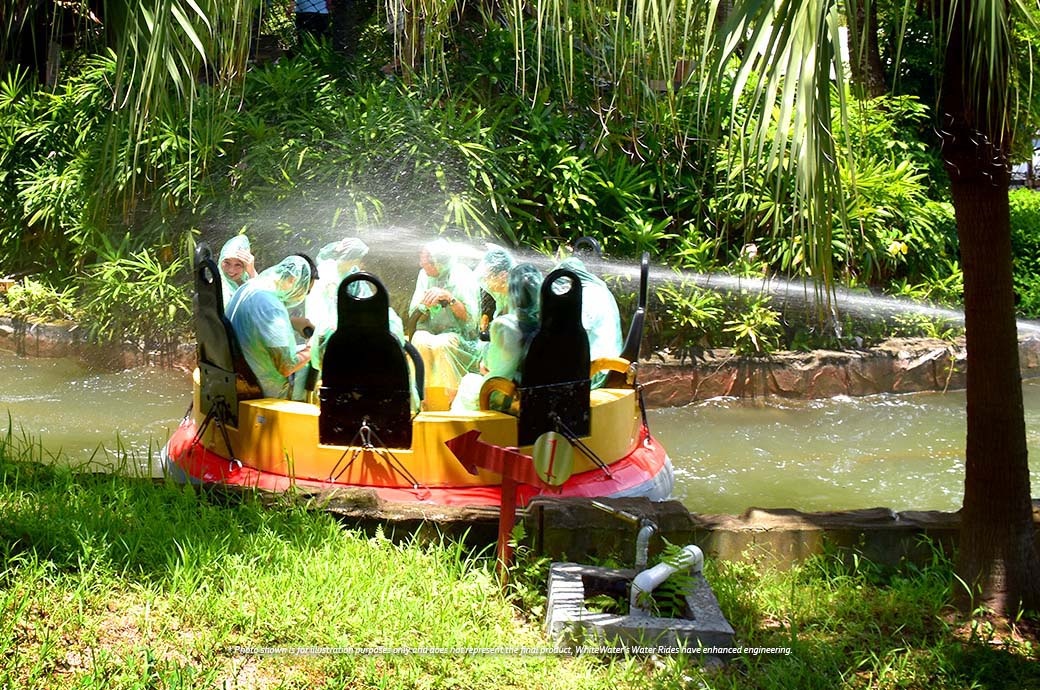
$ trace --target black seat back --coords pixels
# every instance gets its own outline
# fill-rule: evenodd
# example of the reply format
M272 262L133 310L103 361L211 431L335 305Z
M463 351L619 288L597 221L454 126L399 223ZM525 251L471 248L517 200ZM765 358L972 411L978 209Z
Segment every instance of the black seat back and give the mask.
M218 267L208 246L200 242L196 249L194 267L194 283L195 291L193 306L197 348L197 359L200 372L201 412L208 415L216 401L221 400L227 404L229 413L228 423L237 426L238 400L261 397L259 383L243 357L233 330L224 313L222 286Z
M518 424L518 445L530 445L544 432L557 430L558 422L578 436L587 436L590 431L590 358L588 337L581 320L582 289L579 277L568 269L556 269L546 277L541 288L541 313L539 329L533 336L521 366L520 393L520 414Z
M406 356L399 342L389 330L389 297L386 289L374 275L357 271L342 281L337 292L337 329L328 340L322 362L322 384L319 390L321 409L319 420L319 437L321 444L348 445L355 441L360 428L367 423L386 447L409 448L412 440L410 380ZM350 293L349 286L364 280L374 286L374 294L359 298Z

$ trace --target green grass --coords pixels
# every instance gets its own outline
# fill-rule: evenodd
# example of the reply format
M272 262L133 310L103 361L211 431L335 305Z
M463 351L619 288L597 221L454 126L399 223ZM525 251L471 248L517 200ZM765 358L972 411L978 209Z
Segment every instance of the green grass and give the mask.
M457 543L399 543L344 527L328 515L291 502L228 495L113 475L85 474L41 462L39 445L9 433L0 440L0 687L23 688L633 688L651 687L744 688L896 688L1040 687L1036 642L986 627L984 619L960 623L949 614L951 566L939 553L928 566L889 572L862 560L847 563L830 554L786 572L760 570L748 564L711 562L708 576L743 646L790 647L790 655L742 655L722 669L706 670L686 656L654 658L499 654L344 654L339 648L382 647L501 648L550 647L537 618L529 619L499 589L488 553L474 554ZM281 648L280 654L256 655L256 648ZM324 654L285 653L319 647Z
M790 647L791 655L745 656L715 680L714 687L807 688L1040 688L1040 667L1035 622L1021 621L1019 626L997 630L982 616L967 621L957 616L951 605L953 576L951 563L936 547L931 562L922 566L905 563L898 569L882 567L855 556L830 554L814 557L787 572L759 570L746 563L709 562L708 577L732 625L742 633L745 647Z

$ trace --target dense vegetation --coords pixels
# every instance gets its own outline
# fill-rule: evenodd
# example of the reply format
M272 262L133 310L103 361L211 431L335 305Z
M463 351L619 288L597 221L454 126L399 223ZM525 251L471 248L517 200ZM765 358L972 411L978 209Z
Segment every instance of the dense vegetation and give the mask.
M9 70L0 83L0 271L19 280L2 309L17 317L81 319L99 339L117 338L156 348L183 337L190 310L186 270L195 240L218 244L240 229L264 237L258 263L268 265L290 251L313 251L328 238L396 226L499 241L551 253L582 235L597 238L608 256L629 261L647 250L655 261L686 272L656 286L651 342L684 354L703 346L731 346L748 353L822 345L869 343L889 334L953 335L958 327L913 315L877 322L862 314L831 314L821 329L818 314L773 301L754 288L767 276L807 280L805 249L791 235L772 231L793 224L782 172L740 165L741 130L693 131L688 124L707 97L692 84L650 85L668 93L655 117L641 120L610 110L611 85L590 83L571 90L570 99L540 97L536 82L517 84L511 32L493 22L462 21L447 61L436 74L409 80L385 76L378 67L392 59L392 46L375 18L364 28L359 55L347 60L324 44L294 44L291 28L276 11L264 29L294 49L275 60L257 61L238 79L212 79L201 69L192 111L168 109L147 120L135 150L114 150L113 130L128 126L113 101L119 61L108 51L68 50L61 79L53 89L39 86L25 71ZM850 95L850 117L833 121L841 177L851 183L832 236L833 263L846 286L956 306L962 289L953 218L931 128L935 119L930 104L908 94L857 100ZM1012 195L1021 315L1040 315L1040 198L1025 189ZM743 277L742 289L727 293L703 288L700 275L723 271ZM911 46L903 84L927 82L930 67ZM621 302L631 303L631 284L617 281Z

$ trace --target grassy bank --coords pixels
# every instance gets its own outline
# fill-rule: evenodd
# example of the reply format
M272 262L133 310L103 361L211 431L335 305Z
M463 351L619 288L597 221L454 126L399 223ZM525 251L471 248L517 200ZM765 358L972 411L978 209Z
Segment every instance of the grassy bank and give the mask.
M159 688L231 687L470 688L783 687L1040 687L1036 639L990 628L983 620L963 624L948 617L951 569L939 554L931 565L892 574L863 561L846 564L828 556L786 573L757 571L749 565L712 563L709 577L743 646L790 648L791 654L744 655L720 670L703 671L692 659L471 653L366 655L345 653L299 654L304 647L336 652L348 647L547 648L539 621L527 619L497 587L491 561L454 544L400 544L345 528L326 515L286 503L266 504L257 498L231 499L186 488L108 475L88 475L41 464L30 444L9 432L0 444L0 687Z

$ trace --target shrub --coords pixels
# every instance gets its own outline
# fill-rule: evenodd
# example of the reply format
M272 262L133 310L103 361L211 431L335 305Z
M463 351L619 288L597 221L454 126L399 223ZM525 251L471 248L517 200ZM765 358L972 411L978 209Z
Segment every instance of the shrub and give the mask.
M1027 189L1018 189L1009 194L1014 279L1019 313L1027 318L1040 316L1040 248L1040 193Z
M647 327L654 349L667 348L682 361L691 356L700 348L711 345L713 340L717 340L721 330L723 314L723 299L719 293L699 287L687 281L665 283L656 288L654 295L656 304L651 305Z
M7 290L5 303L0 301L0 313L28 321L44 321L75 320L77 312L71 290L59 290L31 278L27 277L14 284Z
M744 355L767 355L773 352L778 346L781 334L780 313L769 306L771 299L763 295L755 295L747 298L744 308L740 310L734 319L727 320L724 332L732 334L734 352Z
M165 264L146 249L126 257L115 258L92 266L83 287L85 296L84 313L90 323L91 336L100 341L124 340L130 341L147 350L156 349L168 351L191 325L191 312L190 299L180 280L186 265L182 259L176 258Z

